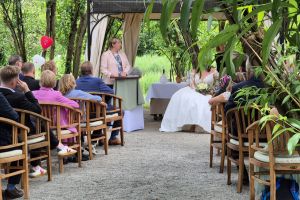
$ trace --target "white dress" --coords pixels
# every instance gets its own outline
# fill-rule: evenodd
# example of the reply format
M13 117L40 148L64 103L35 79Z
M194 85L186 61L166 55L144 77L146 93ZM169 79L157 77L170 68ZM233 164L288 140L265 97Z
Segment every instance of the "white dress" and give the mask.
M183 88L173 94L167 108L162 121L161 126L159 130L163 132L172 132L181 131L184 125L197 125L203 128L205 131L210 132L211 130L211 107L208 102L211 97L210 95L203 95L195 91L195 90L188 86L188 87ZM209 84L213 84L214 78L214 73L207 76L202 82ZM196 84L199 80L196 76L195 80Z

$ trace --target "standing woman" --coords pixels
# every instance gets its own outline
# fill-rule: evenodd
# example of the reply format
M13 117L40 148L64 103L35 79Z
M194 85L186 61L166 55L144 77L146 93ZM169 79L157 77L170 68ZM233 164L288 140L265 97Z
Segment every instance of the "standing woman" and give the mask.
M131 67L127 58L127 57L124 52L121 51L122 45L120 40L116 38L112 38L109 42L109 50L108 50L102 54L101 59L101 64L100 68L101 72L103 75L104 82L112 88L114 83L114 78L117 77L123 77L127 76L127 74Z

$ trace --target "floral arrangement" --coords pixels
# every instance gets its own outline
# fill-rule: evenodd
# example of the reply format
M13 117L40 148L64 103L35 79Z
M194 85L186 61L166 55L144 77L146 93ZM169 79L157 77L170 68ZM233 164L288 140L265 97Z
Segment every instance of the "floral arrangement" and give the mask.
M212 85L208 85L207 83L202 83L204 82L200 83L197 85L196 86L196 91L202 94L206 95L210 95L212 94L214 89Z

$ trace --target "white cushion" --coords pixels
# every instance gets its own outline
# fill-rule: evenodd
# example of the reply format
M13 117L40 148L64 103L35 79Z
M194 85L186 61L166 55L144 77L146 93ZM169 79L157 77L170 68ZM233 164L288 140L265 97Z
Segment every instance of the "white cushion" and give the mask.
M41 136L39 137L27 140L27 144L32 144L37 143L43 141L45 141L45 136Z
M61 133L62 135L71 134L72 132L68 130L61 130ZM57 134L55 129L53 132L55 135Z
M11 150L13 151L9 151L0 153L0 158L6 158L15 156L22 155L22 150Z
M91 127L98 126L102 125L103 123L103 121L93 121L95 122L91 122L90 125ZM81 127L86 127L86 123L81 123Z
M298 155L279 155L281 156L276 156L275 159L275 163L298 163L296 164L300 163L300 156ZM254 158L260 161L265 162L269 162L269 156L268 154L264 152L256 151L254 154Z
M113 113L115 114L106 115L106 118L109 118L118 116L118 113Z
M230 139L230 143L235 145L239 145L239 141L234 139ZM263 147L267 147L268 145L268 143L258 143ZM249 146L249 142L244 142L243 146L244 145L245 146Z
M214 130L217 132L220 132L221 134L222 130L222 121L220 121L214 126Z

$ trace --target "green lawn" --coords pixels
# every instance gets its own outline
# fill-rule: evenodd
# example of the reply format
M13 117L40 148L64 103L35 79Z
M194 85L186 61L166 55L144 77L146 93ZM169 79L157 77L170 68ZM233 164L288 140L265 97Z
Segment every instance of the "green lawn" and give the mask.
M170 67L170 63L168 59L164 56L150 55L143 55L145 56L137 57L135 63L135 67L137 67L142 71L143 75L140 81L141 86L143 91L144 97L148 94L147 93L149 87L152 83L159 82L160 77L162 74L164 68L167 75L165 76L169 77Z

